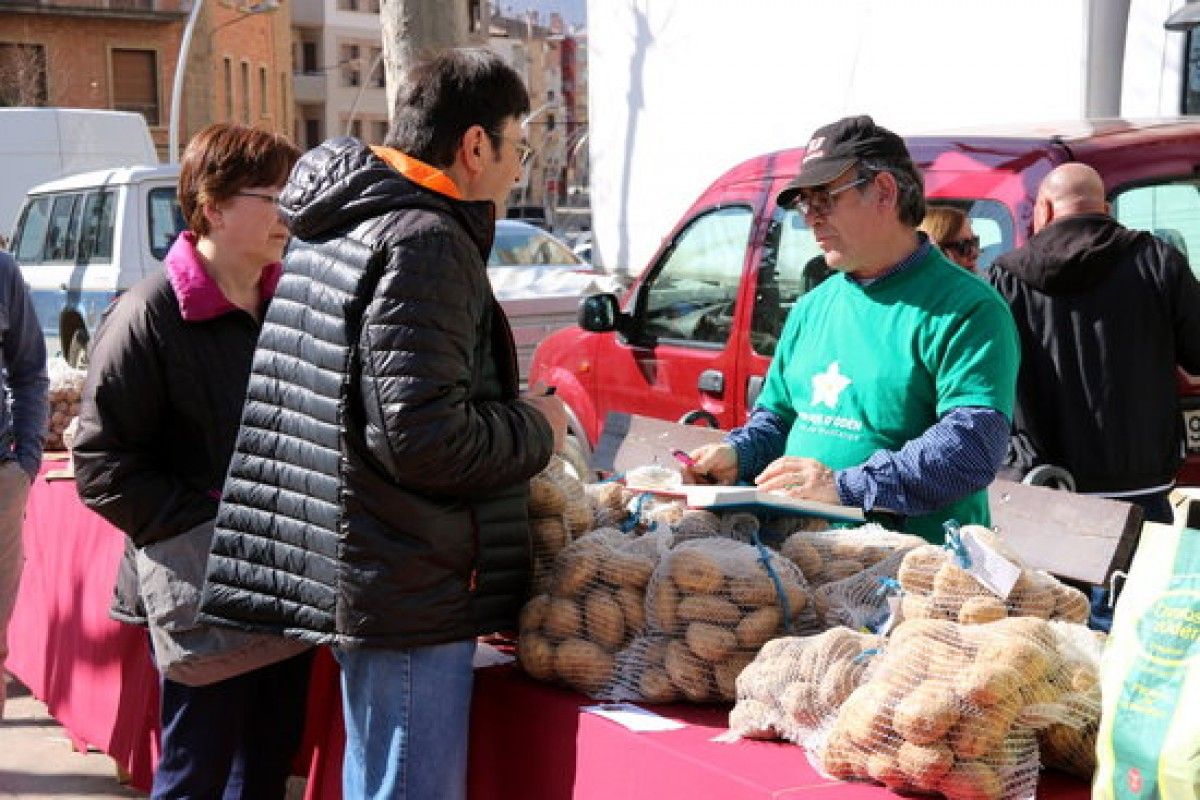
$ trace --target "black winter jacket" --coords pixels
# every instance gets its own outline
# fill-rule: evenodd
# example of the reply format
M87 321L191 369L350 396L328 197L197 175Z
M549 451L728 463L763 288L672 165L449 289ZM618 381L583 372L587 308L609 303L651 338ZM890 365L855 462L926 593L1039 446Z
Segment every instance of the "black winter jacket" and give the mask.
M1149 233L1127 229L1107 215L1089 214L1063 218L1047 226L1021 248L998 259L990 268L989 280L1010 303L1023 345L1012 441L1004 475L1018 479L1037 464L1064 466L1073 474L1079 491L1114 495L1169 486L1181 464L1182 428L1177 399L1176 364L1195 374L1200 370L1200 288L1183 254Z
M518 373L511 332L487 280L485 261L495 229L492 203L457 201L408 180L353 138L327 142L300 159L281 199L294 234L281 283L267 315L255 360L239 439L222 498L201 615L217 624L279 632L317 643L401 648L449 642L514 627L531 572L526 482L550 460L553 433L539 411L517 399Z
M184 321L179 301L164 271L139 282L116 302L93 338L73 454L77 490L84 503L125 533L137 548L180 534L215 516L218 496L234 445L259 325L251 315L236 310L202 321ZM124 621L140 622L133 548L129 546L119 572L113 615Z

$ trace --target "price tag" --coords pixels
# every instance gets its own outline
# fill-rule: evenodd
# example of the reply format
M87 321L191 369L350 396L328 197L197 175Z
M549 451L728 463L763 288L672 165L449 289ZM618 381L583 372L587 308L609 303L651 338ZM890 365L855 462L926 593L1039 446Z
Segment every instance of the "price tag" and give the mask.
M960 532L961 541L970 559L971 565L965 569L981 583L1001 599L1007 599L1022 572L1021 568L1011 562L974 536L970 530L964 527Z

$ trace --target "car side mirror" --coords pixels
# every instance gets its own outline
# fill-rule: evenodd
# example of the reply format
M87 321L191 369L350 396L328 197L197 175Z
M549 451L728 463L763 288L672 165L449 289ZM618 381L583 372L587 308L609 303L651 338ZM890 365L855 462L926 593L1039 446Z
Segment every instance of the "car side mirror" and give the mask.
M600 293L588 296L581 301L578 312L577 323L581 329L591 332L610 332L618 329L618 321L621 313L618 300L614 293Z

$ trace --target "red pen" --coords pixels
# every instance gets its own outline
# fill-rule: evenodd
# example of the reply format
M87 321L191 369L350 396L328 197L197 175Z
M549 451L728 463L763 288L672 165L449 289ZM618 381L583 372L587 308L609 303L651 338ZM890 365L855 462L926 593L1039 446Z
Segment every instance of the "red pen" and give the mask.
M682 464L690 469L695 470L697 466L696 460L683 450L677 448L671 450L672 456ZM711 483L716 483L715 478L708 472L695 472L696 477L707 481Z

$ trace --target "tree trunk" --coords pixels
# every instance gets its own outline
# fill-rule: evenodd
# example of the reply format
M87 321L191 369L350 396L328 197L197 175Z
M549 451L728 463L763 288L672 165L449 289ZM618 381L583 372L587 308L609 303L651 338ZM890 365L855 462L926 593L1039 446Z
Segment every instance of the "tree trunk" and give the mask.
M470 25L468 0L381 0L380 9L386 90L389 119L393 117L396 96L403 71L416 56L450 47L468 45Z

